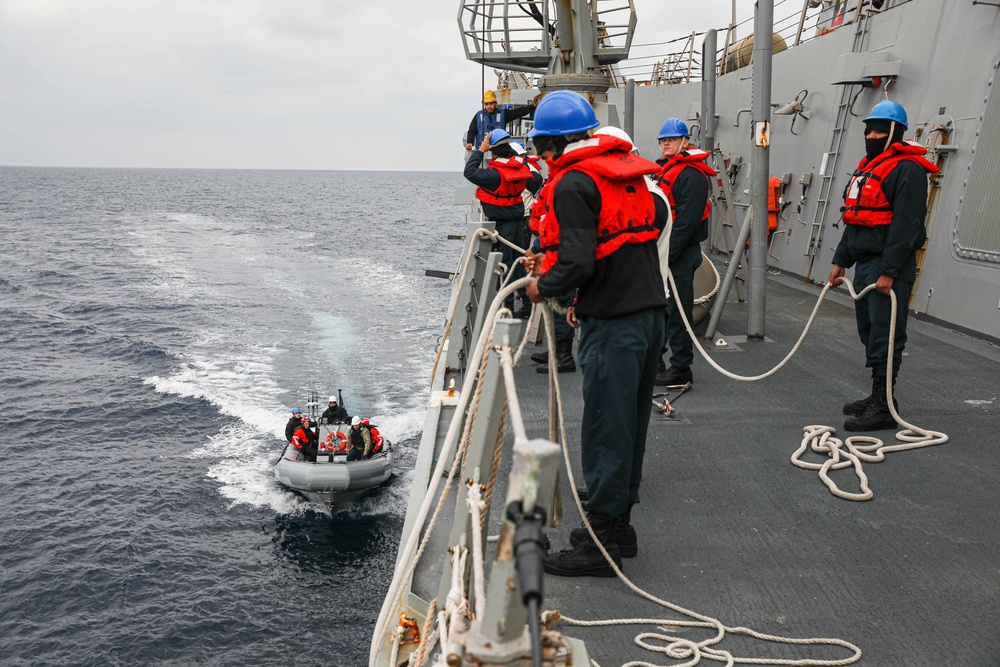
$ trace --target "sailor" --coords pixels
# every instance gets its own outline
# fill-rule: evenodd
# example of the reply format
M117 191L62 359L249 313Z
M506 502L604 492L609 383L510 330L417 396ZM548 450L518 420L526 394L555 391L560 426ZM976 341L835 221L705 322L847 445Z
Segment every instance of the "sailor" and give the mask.
M476 196L482 203L483 213L487 219L495 222L498 234L505 240L520 248L524 248L530 243L524 232L524 208L522 194L526 189L535 193L543 183L540 173L529 168L526 159L518 155L510 143L511 137L505 130L496 129L483 139L478 149L473 151L464 169L464 177L477 186ZM526 276L523 266L519 261L520 254L506 243L498 243L503 263L508 267L514 267L512 281ZM521 289L519 293L522 305L514 316L524 318L531 314L531 306ZM479 167L486 151L492 151L492 157L486 169ZM515 294L511 294L504 304L513 311Z
M475 114L470 124L466 137L466 150L472 150L475 146L479 146L487 135L496 129L506 130L506 124L517 119L530 115L534 110L533 104L515 106L508 104L498 107L498 100L493 90L487 90L483 96L483 108Z
M321 415L321 420L328 424L336 424L345 423L349 420L349 416L345 408L339 405L338 396L331 395L328 400L329 406Z
M843 427L849 431L869 431L896 428L897 424L889 409L887 395L889 329L892 312L890 291L896 295L896 321L891 378L892 386L896 383L907 338L908 300L917 275L916 252L927 239L925 226L928 174L939 173L937 167L925 158L926 149L915 142L902 140L907 126L907 116L903 106L885 99L874 106L864 122L866 152L845 191L845 204L843 210L844 231L833 257L829 283L834 286L842 283L846 268L854 267L853 287L858 293L873 282L877 287L855 303L857 330L866 351L866 366L871 369L872 388L870 396L844 405L843 412L849 416Z
M664 194L644 176L658 172L657 164L631 153L631 143L610 135L589 136L599 121L587 100L575 92L558 91L548 94L536 109L534 129L528 134L550 170L550 178L540 193L539 230L544 257L532 259L532 272L540 276L528 284L528 297L537 303L578 289L575 311L582 329L577 361L582 369L584 403L581 428L582 469L589 495L586 505L590 525L616 565L637 552L637 539L630 522L632 506L639 501L639 490L657 361L664 339L666 303L656 241L670 214ZM561 576L614 576L614 571L583 528L571 533L572 548L546 557L544 571Z
M302 416L299 424L293 433L291 442L294 447L301 452L305 460L315 462L317 451L317 443L318 439L316 434L311 427L312 425L309 416Z
M368 431L370 435L372 443L372 456L382 451L383 439L376 426L370 424L370 420L367 418L361 418L361 424L362 428Z
M667 311L667 338L670 354L669 369L661 356L656 381L657 385L683 385L692 382L693 345L679 312L681 306L689 322L692 318L694 299L694 273L703 260L699 242L708 239L708 224L711 208L709 201L710 180L716 172L704 162L711 154L699 148L689 148L689 132L684 122L676 118L669 118L662 124L658 138L662 157L656 161L661 167L656 179L669 200L673 217L669 245L669 266L677 288L677 294L669 293Z
M288 442L292 442L292 437L295 430L301 423L302 419L301 410L297 407L293 407L291 412L292 414L290 420L286 423L285 432L285 437Z
M360 460L371 456L372 448L371 432L361 426L361 416L355 415L351 421L351 427L348 433L347 454L347 461L351 461Z

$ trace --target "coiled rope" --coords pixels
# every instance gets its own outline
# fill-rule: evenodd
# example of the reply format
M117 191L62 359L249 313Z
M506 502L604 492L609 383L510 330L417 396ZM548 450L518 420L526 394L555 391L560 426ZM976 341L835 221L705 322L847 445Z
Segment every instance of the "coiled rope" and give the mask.
M791 463L800 468L817 470L821 480L835 496L848 500L863 501L871 499L874 495L868 485L868 479L861 462L875 463L884 460L886 453L908 450L942 444L949 440L945 433L922 428L902 419L893 404L891 375L886 373L886 393L889 409L894 419L905 428L896 434L896 439L906 444L885 445L881 439L871 436L852 436L843 441L834 437L835 428L823 425L809 425L804 427L804 436L798 448L791 456ZM812 326L825 297L831 288L831 284L825 284L801 334L792 349L776 366L764 373L753 376L743 376L730 372L714 361L702 347L683 309L678 309L689 335L695 343L694 347L709 364L725 376L738 381L752 382L769 377L786 365L799 349ZM854 493L840 489L829 476L829 471L852 467L859 481L860 492ZM897 296L890 289L891 313L888 347L887 369L893 366ZM876 287L874 283L857 293L850 281L844 281L853 300L857 301ZM800 460L808 448L818 454L825 455L829 458L821 464ZM677 288L672 273L668 271L671 288L677 293Z

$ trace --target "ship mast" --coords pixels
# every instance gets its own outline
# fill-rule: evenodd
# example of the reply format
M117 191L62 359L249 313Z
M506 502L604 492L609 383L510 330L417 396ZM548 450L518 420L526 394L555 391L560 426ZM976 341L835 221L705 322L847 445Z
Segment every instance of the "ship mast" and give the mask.
M614 82L612 66L628 57L636 22L633 0L524 0L518 3L501 3L488 0L462 0L458 19L468 60L499 69L540 74L539 88L543 93L558 90L572 90L590 98L601 125L621 126L617 109L607 103L607 92Z

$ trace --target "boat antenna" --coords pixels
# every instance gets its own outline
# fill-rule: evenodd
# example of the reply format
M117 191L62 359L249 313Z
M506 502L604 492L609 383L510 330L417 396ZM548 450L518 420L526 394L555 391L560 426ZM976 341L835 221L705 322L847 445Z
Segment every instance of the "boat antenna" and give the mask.
M346 411L346 407L344 404L342 397L342 389L338 389L338 402L341 408L345 409Z

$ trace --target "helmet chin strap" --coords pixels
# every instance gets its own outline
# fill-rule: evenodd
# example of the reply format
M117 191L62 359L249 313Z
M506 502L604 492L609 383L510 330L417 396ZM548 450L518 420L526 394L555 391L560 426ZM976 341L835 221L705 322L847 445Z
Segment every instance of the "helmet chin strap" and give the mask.
M890 128L888 136L886 138L886 143L883 149L883 152L887 150L891 144L894 135L894 131L896 126L896 120L890 120Z

